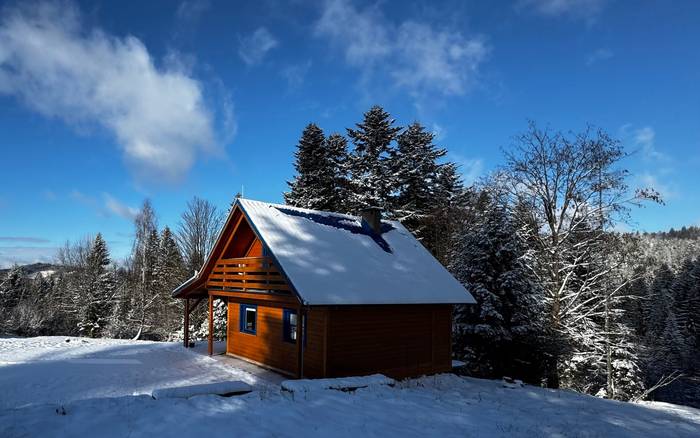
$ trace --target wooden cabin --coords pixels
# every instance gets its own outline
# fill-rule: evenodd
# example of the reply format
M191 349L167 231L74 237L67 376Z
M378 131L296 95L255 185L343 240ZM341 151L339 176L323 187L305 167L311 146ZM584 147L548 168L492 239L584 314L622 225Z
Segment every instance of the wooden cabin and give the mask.
M185 346L189 345L189 314L196 304L209 300L209 354L212 354L213 299L224 299L228 306L226 353L291 376L312 378L333 377L379 373L398 378L451 371L452 308L454 304L474 303L473 297L399 222L382 220L378 210L366 210L361 217L303 209L243 199L237 199L214 247L201 270L174 291L172 295L185 300Z

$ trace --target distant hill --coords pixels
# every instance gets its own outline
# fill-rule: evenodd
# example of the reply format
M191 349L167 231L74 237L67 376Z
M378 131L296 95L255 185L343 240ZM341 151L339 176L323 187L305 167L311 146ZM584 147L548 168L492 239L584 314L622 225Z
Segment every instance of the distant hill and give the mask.
M36 278L38 274L46 277L52 275L56 272L60 271L63 267L60 265L48 263L34 263L20 266L24 276L31 278ZM6 268L4 269L0 269L0 278L4 277L12 268Z

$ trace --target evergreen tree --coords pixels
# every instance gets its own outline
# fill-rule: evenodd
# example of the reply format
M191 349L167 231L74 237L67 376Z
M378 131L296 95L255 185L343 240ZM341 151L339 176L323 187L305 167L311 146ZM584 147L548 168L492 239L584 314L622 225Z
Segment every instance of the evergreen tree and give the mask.
M485 377L515 376L536 383L541 375L539 352L543 327L541 318L543 311L539 289L526 266L527 250L521 237L518 224L505 207L487 193L482 198L483 214L475 220L465 222L457 233L455 249L451 255L450 269L472 294L478 303L473 306L460 306L455 313L455 354L466 361L472 372Z
M349 212L348 200L349 192L348 169L348 159L347 140L341 135L337 133L333 133L324 140L324 164L319 170L319 185L321 190L320 197L324 202L320 204L319 209L328 211L341 212Z
M289 182L290 192L284 194L286 204L304 208L312 208L323 200L318 197L319 183L318 172L320 165L320 161L324 161L324 145L325 137L323 131L317 125L310 123L305 128L297 145L297 149L295 153L295 162L294 166L297 173L293 181Z
M347 209L347 140L338 134L333 134L326 138L320 128L314 124L310 124L304 129L295 154L295 167L297 174L292 182L288 182L291 191L284 194L286 203L298 207L330 211L343 211Z
M172 297L172 291L186 279L186 269L181 254L170 229L166 226L161 233L156 263L153 275L153 292L159 296L160 304L157 309L159 317L156 321L158 330L161 338L165 338L171 333L177 330L180 325L181 306L180 301Z
M437 161L446 155L446 150L439 148L433 144L433 134L429 132L419 123L415 122L407 127L397 138L398 147L391 156L391 165L393 169L393 174L396 179L395 188L397 192L394 203L393 210L399 220L422 241L426 230L426 220L439 209L443 189L440 185L447 175L441 175L442 167Z
M402 127L394 126L394 120L381 106L374 106L364 114L364 120L356 125L356 129L347 128L347 133L354 145L354 149L350 159L351 193L350 206L355 211L368 206L383 208L389 215L391 211L391 198L395 189L396 179L389 161L393 148L393 143Z
M82 298L84 302L79 314L78 329L81 334L92 337L99 337L107 324L114 295L114 273L109 269L110 261L109 254L106 243L99 232L95 238L87 258L87 265L84 275L83 291Z

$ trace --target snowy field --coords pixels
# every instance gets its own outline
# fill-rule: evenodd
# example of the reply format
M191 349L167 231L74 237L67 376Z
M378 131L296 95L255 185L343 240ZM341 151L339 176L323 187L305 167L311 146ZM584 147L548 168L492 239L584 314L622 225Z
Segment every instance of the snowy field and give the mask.
M49 436L183 436L208 435L356 437L361 436L532 437L606 437L629 436L700 437L700 410L659 403L631 404L603 400L566 391L547 390L529 386L514 389L504 388L499 382L444 375L404 381L394 387L374 386L351 393L332 390L313 389L293 395L259 380L251 374L225 365L208 357L182 349L178 344L54 337L0 339L0 437ZM148 394L157 387L204 383L222 379L246 381L256 388L252 393L237 397L199 396L188 399L152 399Z

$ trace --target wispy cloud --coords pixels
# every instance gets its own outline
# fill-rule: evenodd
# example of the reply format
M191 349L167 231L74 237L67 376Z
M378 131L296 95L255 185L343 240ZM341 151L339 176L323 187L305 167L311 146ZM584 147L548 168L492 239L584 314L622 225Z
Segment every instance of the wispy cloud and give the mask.
M246 64L251 65L259 64L264 59L268 52L278 46L278 42L268 30L264 27L259 27L250 35L240 38L238 53L241 58Z
M556 18L559 17L566 17L574 19L581 19L590 23L597 17L604 7L608 0L520 0L517 4L518 9L532 11L543 16Z
M484 163L482 159L465 157L459 154L454 153L450 153L452 160L459 165L459 169L461 173L463 181L467 186L474 184L484 173Z
M614 53L612 50L605 48L599 48L587 56L585 62L587 66L591 66L600 62L608 60L614 57Z
M124 204L109 194L107 193L103 193L104 202L104 206L108 211L128 220L133 220L138 213L138 209L133 207L128 206Z
M656 131L650 126L645 126L641 128L636 129L632 132L635 145L641 148L644 159L648 161L652 161L657 163L662 162L667 164L671 161L671 157L657 149L656 142Z
M72 190L68 197L88 207L96 212L98 216L107 217L115 215L130 221L134 219L138 212L137 208L129 206L116 198L112 195L106 192L102 193L101 198L87 194L77 190Z
M82 23L80 11L71 3L33 3L29 5L5 9L0 21L0 94L14 95L31 108L44 115L83 125L98 124L113 133L122 149L126 160L140 177L170 181L180 179L192 165L199 153L216 151L216 137L212 115L204 103L203 84L172 65L159 68L141 41L132 36L122 38L111 35L100 29L86 29Z
M445 96L463 95L468 92L477 80L479 68L491 51L484 38L479 36L466 37L459 30L418 20L406 20L397 25L387 20L376 5L361 9L346 0L328 0L323 4L321 16L315 25L315 36L329 40L342 50L347 64L361 70L363 80L370 80L375 74L386 75L393 79L395 85L417 95L433 91Z
M49 243L51 240L43 238L37 237L15 236L0 236L0 242L11 242L34 243Z
M303 84L312 64L311 59L303 63L290 65L289 65L282 69L280 73L287 82L289 89L294 90L300 88Z
M447 135L447 131L443 126L436 123L433 123L431 127L431 131L434 137L435 142L436 141L440 141L445 139Z
M210 2L207 0L185 0L180 3L176 11L176 15L179 20L194 22L198 21L202 14L208 10L210 6Z
M664 201L680 198L680 192L675 184L668 182L662 181L659 176L651 172L643 172L638 177L638 185L641 187L652 188L658 192L662 197Z
M49 201L53 201L57 200L58 197L54 191L47 189L42 192L42 196L47 200Z

